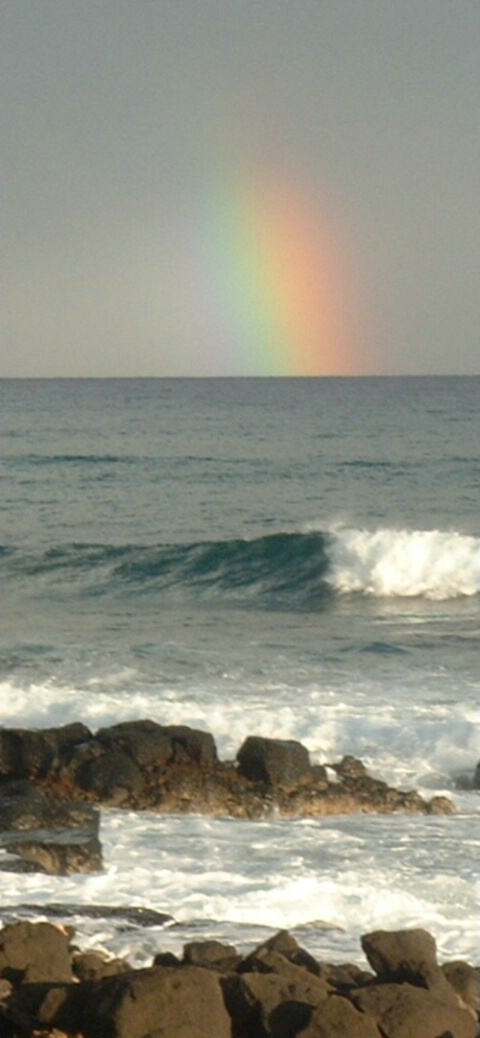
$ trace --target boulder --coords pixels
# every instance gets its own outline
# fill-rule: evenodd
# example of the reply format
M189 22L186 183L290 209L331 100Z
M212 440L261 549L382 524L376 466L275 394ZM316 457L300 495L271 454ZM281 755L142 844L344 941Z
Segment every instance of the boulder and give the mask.
M480 789L480 761L479 761L476 766L474 773L473 780L473 788L478 789Z
M107 728L100 729L97 733L97 740L109 750L116 749L127 753L140 768L165 767L173 763L186 762L198 764L212 764L217 760L216 747L211 734L185 726L162 726L150 720L126 721Z
M69 947L69 935L60 927L44 922L39 923L19 922L4 927L0 932L0 976L17 983L31 984L36 983L72 981L72 974Z
M241 775L254 782L260 782L273 787L293 788L307 779L311 773L311 769L308 751L302 744L294 740L271 739L258 736L248 736L240 748L237 755L238 768Z
M361 936L361 944L368 961L380 980L398 982L408 981L425 985L425 978L439 969L436 957L436 944L434 938L423 928L397 931L377 931Z
M145 1038L157 1035L162 1038L231 1038L231 1021L223 999L220 977L212 971L191 966L183 968L153 967L94 982L89 991L83 1021L83 1027L88 1038Z
M477 1032L474 1014L467 1008L439 1001L431 991L406 983L394 984L387 983L364 988L350 996L354 1004L365 1013L369 1014L376 1022L383 1038L447 1038L474 1038Z
M0 776L12 778L43 778L55 767L59 765L61 757L67 755L74 746L91 738L89 728L77 722L64 726L39 730L15 729L0 729Z
M333 995L319 1004L312 1014L310 1021L305 1028L297 1032L296 1038L387 1038L387 1035L379 1030L372 1015L359 1010L345 998L337 995ZM414 1038L420 1038L419 1034Z
M313 1009L327 998L329 989L321 980L304 970L290 965L284 960L286 969L280 973L266 973L252 972L226 978L224 985L226 1003L234 1024L234 1033L250 1035L265 1034L283 1038L294 1035L309 1022Z
M408 982L429 989L438 1001L458 1006L459 999L454 989L437 963L435 940L429 933L421 929L398 931L378 931L361 937L362 946L369 962L381 981L386 982L392 981L398 983Z

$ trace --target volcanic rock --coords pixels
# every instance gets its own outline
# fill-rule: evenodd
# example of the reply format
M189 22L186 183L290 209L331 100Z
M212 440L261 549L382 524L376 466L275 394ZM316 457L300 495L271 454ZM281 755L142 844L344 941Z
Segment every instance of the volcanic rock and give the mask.
M0 862L0 868L23 871L21 863L15 864L17 858L49 874L66 875L75 872L99 871L102 867L102 852L98 836L100 815L98 810L85 803L63 801L48 795L29 781L7 782L0 786L0 847L16 856L13 862L8 859Z
M310 773L310 763L308 751L302 744L294 740L269 739L257 736L249 736L244 742L238 751L237 758L240 774L253 781L265 783L270 786L295 787L305 779Z

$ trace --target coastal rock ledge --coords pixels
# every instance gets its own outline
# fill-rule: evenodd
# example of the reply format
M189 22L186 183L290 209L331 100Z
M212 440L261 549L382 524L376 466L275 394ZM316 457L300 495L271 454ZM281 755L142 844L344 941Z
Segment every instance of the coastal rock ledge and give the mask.
M135 970L124 960L108 960L98 951L79 952L69 946L74 933L48 923L17 922L0 929L0 1033L3 1038L226 1038L475 1038L478 1032L478 971L462 960L438 965L434 938L425 930L379 931L365 935L361 942L370 970L351 964L335 965L317 961L286 931L281 931L243 957L232 947L213 940L185 945L181 960L170 953L156 953L151 966Z
M456 812L453 803L447 797L435 797L427 802L415 791L400 791L368 774L363 763L353 756L346 756L339 762L325 765L312 765L306 748L297 741L249 736L241 746L234 761L219 761L213 735L184 725L164 726L150 720L134 720L99 729L95 735L82 723L40 730L0 728L0 805L11 792L13 783L30 783L49 796L64 800L132 809L147 809L165 813L197 813L248 819L261 819L275 815L285 818L309 818L332 814L371 813L390 813L450 814Z

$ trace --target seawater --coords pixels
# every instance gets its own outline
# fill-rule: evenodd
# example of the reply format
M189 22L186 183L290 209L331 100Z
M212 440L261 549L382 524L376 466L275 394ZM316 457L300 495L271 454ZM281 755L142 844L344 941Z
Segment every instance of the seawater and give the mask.
M95 729L121 720L148 717L162 723L184 723L213 732L221 758L232 759L248 733L302 740L315 762L330 763L348 752L362 758L372 774L425 795L448 794L459 808L456 817L355 816L312 821L271 819L257 823L102 811L105 871L97 876L53 877L0 873L0 904L38 919L59 903L76 909L77 940L146 962L159 949L179 950L185 941L209 935L246 948L274 930L286 926L319 958L360 960L359 935L377 927L425 926L437 939L440 957L478 959L476 849L478 830L478 793L470 787L478 753L478 594L480 586L478 472L478 381L467 378L398 378L392 379L6 380L0 383L0 571L2 602L0 661L0 725L43 727L80 719ZM92 906L145 907L171 914L176 923L161 929L83 913Z

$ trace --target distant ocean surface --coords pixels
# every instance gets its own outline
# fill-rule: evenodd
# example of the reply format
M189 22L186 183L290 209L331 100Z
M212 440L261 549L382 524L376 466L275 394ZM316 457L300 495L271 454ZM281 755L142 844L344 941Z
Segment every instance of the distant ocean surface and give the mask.
M213 733L221 759L231 759L248 734L297 739L307 746L313 762L332 762L349 753L362 758L371 773L405 789L451 796L460 810L452 817L331 817L317 820L244 822L196 817L163 817L110 810L101 813L105 871L98 875L60 878L0 872L0 905L141 906L172 914L177 924L166 928L117 925L108 915L74 920L79 944L99 946L143 964L160 949L178 952L186 941L211 936L246 949L274 930L287 927L319 959L362 961L358 935L373 929L423 925L437 938L440 959L464 957L478 963L478 793L470 787L478 756L478 608L480 557L478 379L452 378L355 379L7 380L0 382L0 571L2 606L0 654L0 725L41 727L81 720L93 729L131 718L187 724Z

